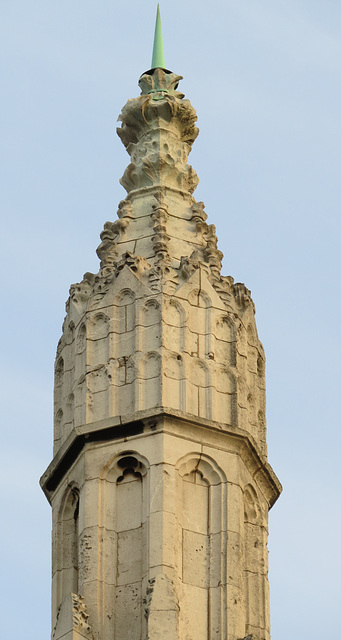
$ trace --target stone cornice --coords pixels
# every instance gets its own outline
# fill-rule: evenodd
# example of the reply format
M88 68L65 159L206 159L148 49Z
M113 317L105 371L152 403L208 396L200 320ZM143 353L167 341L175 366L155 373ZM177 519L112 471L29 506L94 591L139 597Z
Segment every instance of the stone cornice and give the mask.
M207 445L211 442L218 448L228 450L240 456L264 494L271 508L281 493L282 487L280 482L266 458L261 454L253 437L244 430L234 426L219 423L187 414L184 412L162 407L138 411L130 415L114 417L87 424L74 428L67 439L61 447L40 479L40 484L49 502L51 502L52 497L60 482L88 443L116 441L120 439L129 440L130 436L150 437L156 432L166 433L187 439L189 435L188 430L184 430L184 425L192 430L191 439L196 440L195 432L199 433L198 441L202 441L202 431L205 430ZM218 437L221 443L217 442Z

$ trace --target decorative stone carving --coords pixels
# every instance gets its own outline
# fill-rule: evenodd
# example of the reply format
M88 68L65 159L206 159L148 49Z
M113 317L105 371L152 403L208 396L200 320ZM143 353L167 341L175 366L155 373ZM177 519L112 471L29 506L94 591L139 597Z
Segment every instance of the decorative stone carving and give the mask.
M267 510L278 496L281 488L266 460L265 421L265 357L257 335L250 290L221 273L223 253L219 252L214 224L208 224L203 202L195 202L192 194L199 180L186 160L197 134L195 110L176 88L181 77L158 68L140 76L141 95L123 107L118 133L131 159L121 181L129 195L119 203L116 222L105 222L97 252L101 262L99 274L85 274L82 282L71 286L62 336L58 346L55 371L55 457L42 481L53 508L52 592L54 629L52 640L93 640L129 638L176 640L180 638L270 640L267 586ZM79 592L85 596L91 620L91 630L83 598L71 592Z
M186 256L182 256L181 258L180 265L180 271L184 279L184 280L188 280L196 268L192 261L190 257Z
M155 271L159 279L160 289L163 293L172 294L174 293L177 287L178 283L178 274L177 270L172 268L171 266L161 262L156 266Z
M92 291L96 276L93 274L88 272L83 276L83 280L79 283L74 284L70 286L69 293L70 297L66 304L66 311L68 311L70 302L71 300L79 311L83 310L88 299Z
M119 203L116 222L106 222L100 236L101 242L96 252L101 260L100 273L96 276L88 274L81 283L72 285L67 310L72 302L78 313L84 312L91 297L91 309L99 305L112 281L126 265L155 293L162 292L171 294L200 267L227 307L232 310L237 302L237 308L243 311L250 304L250 293L242 284L233 285L233 278L221 276L222 253L217 246L217 239L214 225L207 225L203 202L196 202L191 195L198 181L192 169L187 163L188 154L197 134L195 109L176 88L181 77L160 69L141 75L140 82L141 94L138 98L129 100L123 109L119 119L122 123L117 132L131 157L131 162L122 179L122 183L128 191L128 197Z
M205 206L203 202L199 201L200 202L194 202L192 206L193 216L192 215L192 220L197 223L197 230L200 231L201 229L200 225L206 221L207 219L207 215L204 209Z
M66 636L73 640L78 640L78 638L83 638L86 640L93 640L93 635L88 621L89 617L86 606L84 602L84 598L77 594L71 593L66 596L58 609L55 626L52 633L52 640L60 640Z
M198 130L195 124L197 117L194 109L188 100L183 100L184 95L174 89L181 77L167 72L157 68L152 74L145 74L141 77L139 82L142 92L139 98L129 100L119 117L122 124L117 132L131 157L131 163L127 168L120 182L127 191L158 184L163 184L192 193L198 184L198 179L194 170L186 162L192 144L198 134Z
M180 142L175 139L169 140L164 132L160 132L151 130L148 135L139 146L135 145L135 149L132 144L129 148L131 152L131 162L125 171L120 181L122 185L128 193L132 190L151 186L157 184L163 185L186 191L193 192L198 184L199 180L195 172L191 166L186 164L188 152L187 143Z
M209 265L205 262L202 251L196 250L188 257L182 256L180 263L180 270L184 280L188 280L197 269L201 268L207 277L211 276L210 275Z
M72 611L73 615L73 622L74 628L80 630L85 631L90 635L91 628L88 622L89 617L87 613L87 609L83 597L76 594L71 594L72 598L72 603L73 607Z
M215 225L208 225L203 202L196 202L191 194L195 185L189 177L194 175L186 163L191 146L197 135L195 110L177 89L177 84L181 77L159 69L143 74L140 80L141 95L125 104L120 117L121 123L118 133L131 157L131 163L125 174L128 197L119 203L116 222L105 222L97 252L101 262L100 271L97 275L86 273L82 282L71 286L63 337L58 347L58 357L63 354L64 360L70 358L80 322L88 325L87 315L105 306L111 308L109 292L116 287L115 283L127 267L141 284L154 295L162 294L183 297L182 285L197 275L197 289L201 291L200 300L204 301L203 282L205 278L217 294L213 306L220 309L222 304L234 317L236 326L241 322L244 312L253 307L249 290L241 283L234 284L233 278L221 276L222 252L218 249ZM74 422L67 417L70 412L70 398L75 397L74 410L84 417L79 411L80 399L86 397L87 419L103 417L110 407L128 406L115 389L129 383L129 402L132 409L144 404L147 396L134 381L139 365L132 347L127 354L116 349L110 328L103 344L97 339L85 340L82 355L77 351L76 370L66 372L56 380L55 410L57 439L61 442ZM240 418L233 407L240 406L241 417L245 412L247 403L254 408L252 420L249 424L250 432L255 433L257 426L265 433L264 401L257 401L258 387L252 390L252 402L247 400L247 391L241 399L240 393L230 389L229 366L237 366L235 361L226 362L226 370L219 380L219 371L214 369L213 363L224 364L214 346L214 338L209 329L211 313L207 311L206 324L198 331L183 332L181 343L191 356L211 363L206 373L207 380L214 381L210 387L192 385L192 392L184 391L190 380L189 374L181 374L183 380L176 388L176 398L187 397L187 410L197 412L199 405L207 417L224 417L236 424ZM113 323L115 336L117 324L126 322L124 315L108 312L108 328ZM127 345L138 344L141 339L130 328ZM104 367L102 374L88 375L97 363ZM182 371L194 369L183 359ZM100 404L106 407L103 414L99 411ZM109 363L109 353L117 354ZM105 379L103 371L112 371ZM160 340L162 328L157 331ZM190 302L188 290L185 298ZM141 362L146 354L141 352ZM233 394L229 399L227 389ZM219 354L223 350L218 343ZM136 281L132 288L139 287Z
M123 200L119 202L117 214L119 219L124 218L131 219L132 217L132 205L130 201L128 200Z
M220 281L220 276L222 263L223 253L217 249L217 243L216 230L215 225L209 225L207 230L206 239L206 253L208 261L210 268L212 281Z
M141 278L149 272L151 268L150 264L145 258L141 256L137 256L129 252L125 252L122 256L120 260L116 265L116 270L115 268L116 275L127 265L137 276Z
M141 89L141 94L138 98L129 100L123 109L118 119L123 125L116 130L126 148L132 143L137 143L140 128L146 129L151 121L161 117L167 122L173 119L178 121L176 126L180 126L180 133L181 139L191 146L199 132L195 124L197 118L195 110L188 100L183 100L184 94L176 90L178 83L183 77L160 69L155 69L152 74L143 74L138 82Z
M104 225L104 228L100 235L101 243L98 247L96 252L101 261L101 271L104 276L109 274L113 269L118 259L117 243L123 238L127 227L131 218L132 205L129 201L124 200L120 202L117 213L119 219L114 222L107 221Z
M164 201L161 192L157 198L157 202L153 206L153 212L151 215L153 222L153 229L156 233L152 238L153 246L157 261L157 262L170 261L170 258L168 250L168 245L170 238L166 231L166 225L168 218L168 208Z
M167 96L171 99L175 97L182 99L185 95L178 91L177 90L179 82L184 77L159 68L152 71L154 73L145 73L141 75L138 83L141 89L141 95L147 96L155 101Z
M219 276L221 277L216 279L212 278L211 283L221 299L229 309L233 310L233 295L232 286L234 281L231 276Z
M96 252L101 261L101 269L103 273L108 273L115 263L118 257L118 253L116 247L116 240L118 235L114 230L114 223L108 221L104 224L104 228L100 235L101 243L98 247Z
M251 291L248 289L246 287L243 283L235 283L232 288L235 299L238 305L239 306L244 309L250 304L254 305L253 304L251 297Z

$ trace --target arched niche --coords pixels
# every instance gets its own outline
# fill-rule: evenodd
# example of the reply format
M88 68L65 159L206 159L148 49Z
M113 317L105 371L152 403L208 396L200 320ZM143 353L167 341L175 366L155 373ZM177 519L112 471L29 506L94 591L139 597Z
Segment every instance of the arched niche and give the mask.
M85 375L79 379L79 380L76 386L75 391L75 409L74 414L75 426L79 426L86 421L86 388Z
M255 328L250 323L247 328L247 358L246 377L248 388L247 404L248 410L248 419L251 433L257 438L258 436L258 422L259 394L260 393L258 383L259 379L257 366L258 354L258 342Z
M161 370L161 358L159 353L155 352L148 352L143 358L140 364L140 370L142 379L146 380L160 376Z
M74 394L70 393L66 398L65 402L64 425L64 438L66 438L72 430L74 425L74 409L75 401Z
M183 327L186 322L186 315L183 306L179 301L174 298L167 298L164 303L164 318L165 322L174 326L179 327Z
M85 323L82 323L79 328L77 332L76 341L76 354L80 354L84 351L86 343L86 327Z
M236 366L236 334L234 322L228 314L222 314L216 319L215 326L215 342L213 352L215 361L228 366Z
M167 379L163 387L163 393L162 404L165 406L184 411L186 411L186 400L185 396L186 392L186 383L184 359L179 353L167 352L164 357L164 375Z
M158 349L161 345L161 311L159 302L155 299L151 298L144 303L139 312L139 347L142 352L148 351L154 349Z
M263 411L261 410L259 410L257 416L258 420L258 424L260 432L260 433L264 432L265 428L265 415Z
M160 322L161 318L160 304L156 299L152 298L144 303L140 310L140 322L143 326L148 327L146 326L151 326Z
M212 404L211 403L212 394L211 383L211 373L207 363L203 360L193 357L187 362L186 381L186 406L188 413L209 419L211 419Z
M182 605L180 610L179 637L195 637L201 640L217 639L224 640L226 636L226 547L227 524L226 501L227 495L227 481L224 473L213 459L208 456L194 453L181 458L176 465L177 477L177 512L176 517L178 522L177 543L177 569L182 591L180 599Z
M186 315L183 307L181 303L173 298L165 299L163 317L164 324L163 328L164 336L164 341L166 348L181 354L185 351L186 344L185 337Z
M218 316L215 323L215 334L218 339L229 343L235 341L235 328L234 323L232 319L229 315L225 313Z
M100 601L100 619L103 625L99 637L125 637L129 620L129 639L138 640L143 636L142 628L143 618L143 581L146 577L148 569L148 551L149 493L149 462L136 451L127 450L111 459L100 473L100 485L99 503L100 507L99 538L99 572L102 591ZM111 610L113 601L115 603L114 614L110 619L105 615L106 607Z
M102 312L92 315L88 323L88 363L90 368L102 364L106 364L109 358L109 335L110 321L108 316Z
M86 350L86 341L87 343L86 334L86 327L85 323L81 323L76 335L75 356L75 382L77 383L81 377L85 376L86 372L87 357Z
M132 331L135 329L135 295L133 291L127 288L125 288L118 293L114 300L114 332L120 334Z
M58 515L58 531L59 533L57 543L57 581L58 605L60 605L64 597L70 593L78 593L79 587L78 583L79 561L79 506L80 494L78 486L74 483L70 483L66 490L62 499Z
M59 357L56 361L55 366L54 394L54 404L55 416L61 408L63 401L63 392L64 370L64 361L63 357Z
M244 516L245 522L256 525L260 525L262 521L261 518L261 510L257 493L254 487L250 484L247 484L244 490Z
M204 348L205 357L213 351L212 316L212 302L210 297L204 290L194 289L188 294L188 301L190 305L188 308L188 320L187 325L191 335L190 339L192 343L197 343L197 356L201 351L201 357L203 354L202 352Z
M55 369L55 387L59 387L61 386L63 382L64 366L64 360L61 356L56 360Z
M134 357L136 350L136 312L135 295L133 291L127 288L120 291L114 300L113 319L113 329L114 333L110 336L112 340L112 347L109 355L120 362L120 368L118 372L119 375L116 384L125 384L127 377L127 360Z
M259 377L262 378L264 377L265 373L265 358L263 354L259 353L258 352L257 361L257 372Z
M86 380L87 388L87 421L96 421L108 417L109 395L108 391L110 380L109 380L106 367L103 366L88 373Z
M179 460L176 465L176 469L181 477L185 477L194 471L192 470L198 471L209 485L218 485L227 481L225 474L216 462L209 456L203 454L191 453L193 454L188 454Z
M208 308L212 306L212 302L210 297L205 291L197 289L194 289L189 293L188 298L189 303L193 306L204 308Z
M267 562L268 558L267 543L267 531L264 525L264 515L261 503L256 489L252 484L248 484L244 489L244 551L245 619L246 623L245 630L246 635L254 633L261 628L267 634L269 633L268 624L267 602L269 601L268 594Z
M212 364L211 376L212 392L212 419L226 424L237 425L237 385L235 373L227 366Z
M124 288L117 294L115 298L114 303L116 306L124 307L134 303L135 299L135 294L132 290L128 288Z
M109 317L105 313L101 312L96 313L92 314L89 320L88 325L88 338L91 340L99 340L108 336L109 330Z
M57 442L62 436L62 431L64 420L63 410L59 408L55 415L54 430L54 438Z
M255 329L250 323L247 328L247 367L249 372L253 374L257 374L257 359L258 355L257 344L257 338Z
M75 326L73 321L68 322L70 323L65 323L63 333L65 344L70 345L72 344L74 337L74 332Z
M139 364L139 405L141 409L145 409L153 407L159 406L161 402L161 358L159 353L153 351L145 354Z

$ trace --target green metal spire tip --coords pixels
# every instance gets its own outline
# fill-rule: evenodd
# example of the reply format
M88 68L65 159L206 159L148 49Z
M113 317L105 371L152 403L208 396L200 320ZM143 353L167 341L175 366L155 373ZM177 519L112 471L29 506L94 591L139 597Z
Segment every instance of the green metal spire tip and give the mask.
M161 68L164 69L166 68L165 63L164 49L163 42L161 24L160 10L158 3L157 10L155 28L153 49L152 58L151 69Z

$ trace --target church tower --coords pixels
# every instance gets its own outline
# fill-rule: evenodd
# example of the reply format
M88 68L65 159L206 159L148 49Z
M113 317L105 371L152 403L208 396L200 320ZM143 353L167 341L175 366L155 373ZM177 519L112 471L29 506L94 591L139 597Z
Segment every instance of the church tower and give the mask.
M267 460L265 413L265 355L255 325L255 309L248 288L221 273L222 254L217 247L216 226L207 223L203 204L192 196L199 179L186 159L198 134L196 112L178 88L181 77L165 69L159 12L157 16L152 68L139 78L141 94L123 107L117 132L131 159L120 181L128 194L118 207L117 220L105 223L97 253L101 262L98 274L86 273L82 282L71 286L55 367L54 418L54 457L40 483L52 507L52 640L240 640L247 637L259 640L270 639L267 536L269 511L282 489Z

